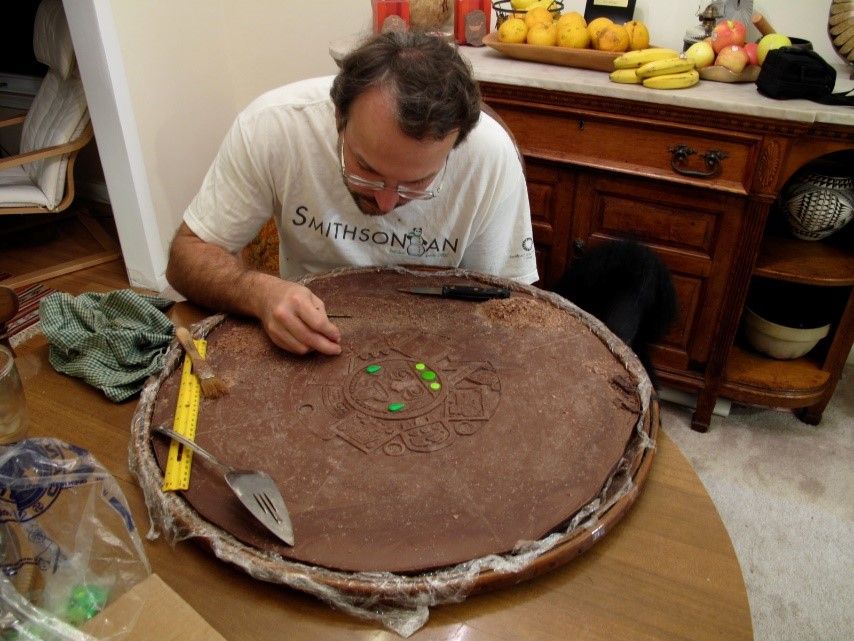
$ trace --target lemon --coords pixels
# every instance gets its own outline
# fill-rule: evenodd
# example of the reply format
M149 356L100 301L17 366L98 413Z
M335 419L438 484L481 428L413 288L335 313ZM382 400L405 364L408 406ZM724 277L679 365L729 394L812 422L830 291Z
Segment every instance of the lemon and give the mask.
M628 32L622 25L612 24L605 27L598 32L598 37L595 42L594 47L600 51L617 52L624 52L628 50L630 41Z
M528 29L523 19L514 17L504 21L499 28L498 33L499 41L509 43L525 43Z
M525 22L528 30L536 24L541 24L550 25L553 21L552 14L545 8L540 6L528 11L525 16Z
M588 48L590 43L590 36L585 26L579 24L564 26L563 28L558 27L558 36L557 45L561 47L576 48Z
M641 50L649 47L649 34L648 29L644 23L639 21L629 21L623 25L629 36L629 50Z
M594 48L596 47L596 42L598 37L598 33L607 26L614 24L612 20L606 17L598 17L588 23L587 27L591 42Z
M572 12L561 15L558 19L557 22L559 32L563 28L569 26L575 26L579 25L586 29L587 24L583 16L578 12Z
M547 25L540 23L535 23L528 31L526 40L528 44L543 46L554 46L557 42L557 30L556 25L552 24Z
M525 11L529 5L530 5L536 0L511 0L511 5L513 9L520 11Z

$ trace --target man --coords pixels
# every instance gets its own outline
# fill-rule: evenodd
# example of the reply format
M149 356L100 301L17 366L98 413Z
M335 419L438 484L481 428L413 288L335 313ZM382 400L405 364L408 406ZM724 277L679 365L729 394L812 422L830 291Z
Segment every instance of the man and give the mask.
M341 352L339 330L328 318L322 301L295 280L306 274L343 266L407 264L466 268L530 283L537 279L526 185L514 144L498 122L480 113L479 91L466 63L452 47L434 36L412 33L388 33L375 37L344 59L338 76L301 81L264 94L237 117L171 245L167 276L172 285L189 299L218 310L257 317L274 343L293 353L317 352L333 355ZM236 256L272 215L280 233L280 278L245 268Z

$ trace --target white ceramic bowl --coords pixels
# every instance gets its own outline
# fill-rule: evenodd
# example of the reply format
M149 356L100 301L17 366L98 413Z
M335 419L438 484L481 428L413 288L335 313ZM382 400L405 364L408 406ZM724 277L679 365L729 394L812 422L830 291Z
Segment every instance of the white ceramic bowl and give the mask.
M807 353L823 338L829 333L830 323L821 327L804 329L790 327L771 322L746 307L744 319L745 333L748 340L757 351L778 359L793 359L801 357Z

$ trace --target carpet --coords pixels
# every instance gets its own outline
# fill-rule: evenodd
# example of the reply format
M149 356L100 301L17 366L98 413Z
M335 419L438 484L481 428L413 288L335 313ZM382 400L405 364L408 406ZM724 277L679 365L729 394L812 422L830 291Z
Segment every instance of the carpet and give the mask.
M728 418L714 417L709 432L703 434L690 430L691 410L667 403L662 406L662 426L695 468L717 508L728 531L743 572L751 610L755 641L847 641L854 638L854 489L854 366L846 367L819 426L803 424L790 412L733 405Z
M39 304L40 300L56 290L40 284L36 284L14 289L19 301L19 311L7 324L5 334L0 334L0 338L8 338L13 347L18 344L28 339L38 330L39 312ZM11 275L0 272L0 282Z

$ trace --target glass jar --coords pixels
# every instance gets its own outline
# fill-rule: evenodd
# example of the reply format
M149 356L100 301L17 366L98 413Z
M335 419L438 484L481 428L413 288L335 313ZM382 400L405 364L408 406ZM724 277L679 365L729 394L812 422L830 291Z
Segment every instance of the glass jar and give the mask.
M21 440L26 437L28 419L26 403L23 389L13 355L6 347L0 345L0 444L5 444Z

